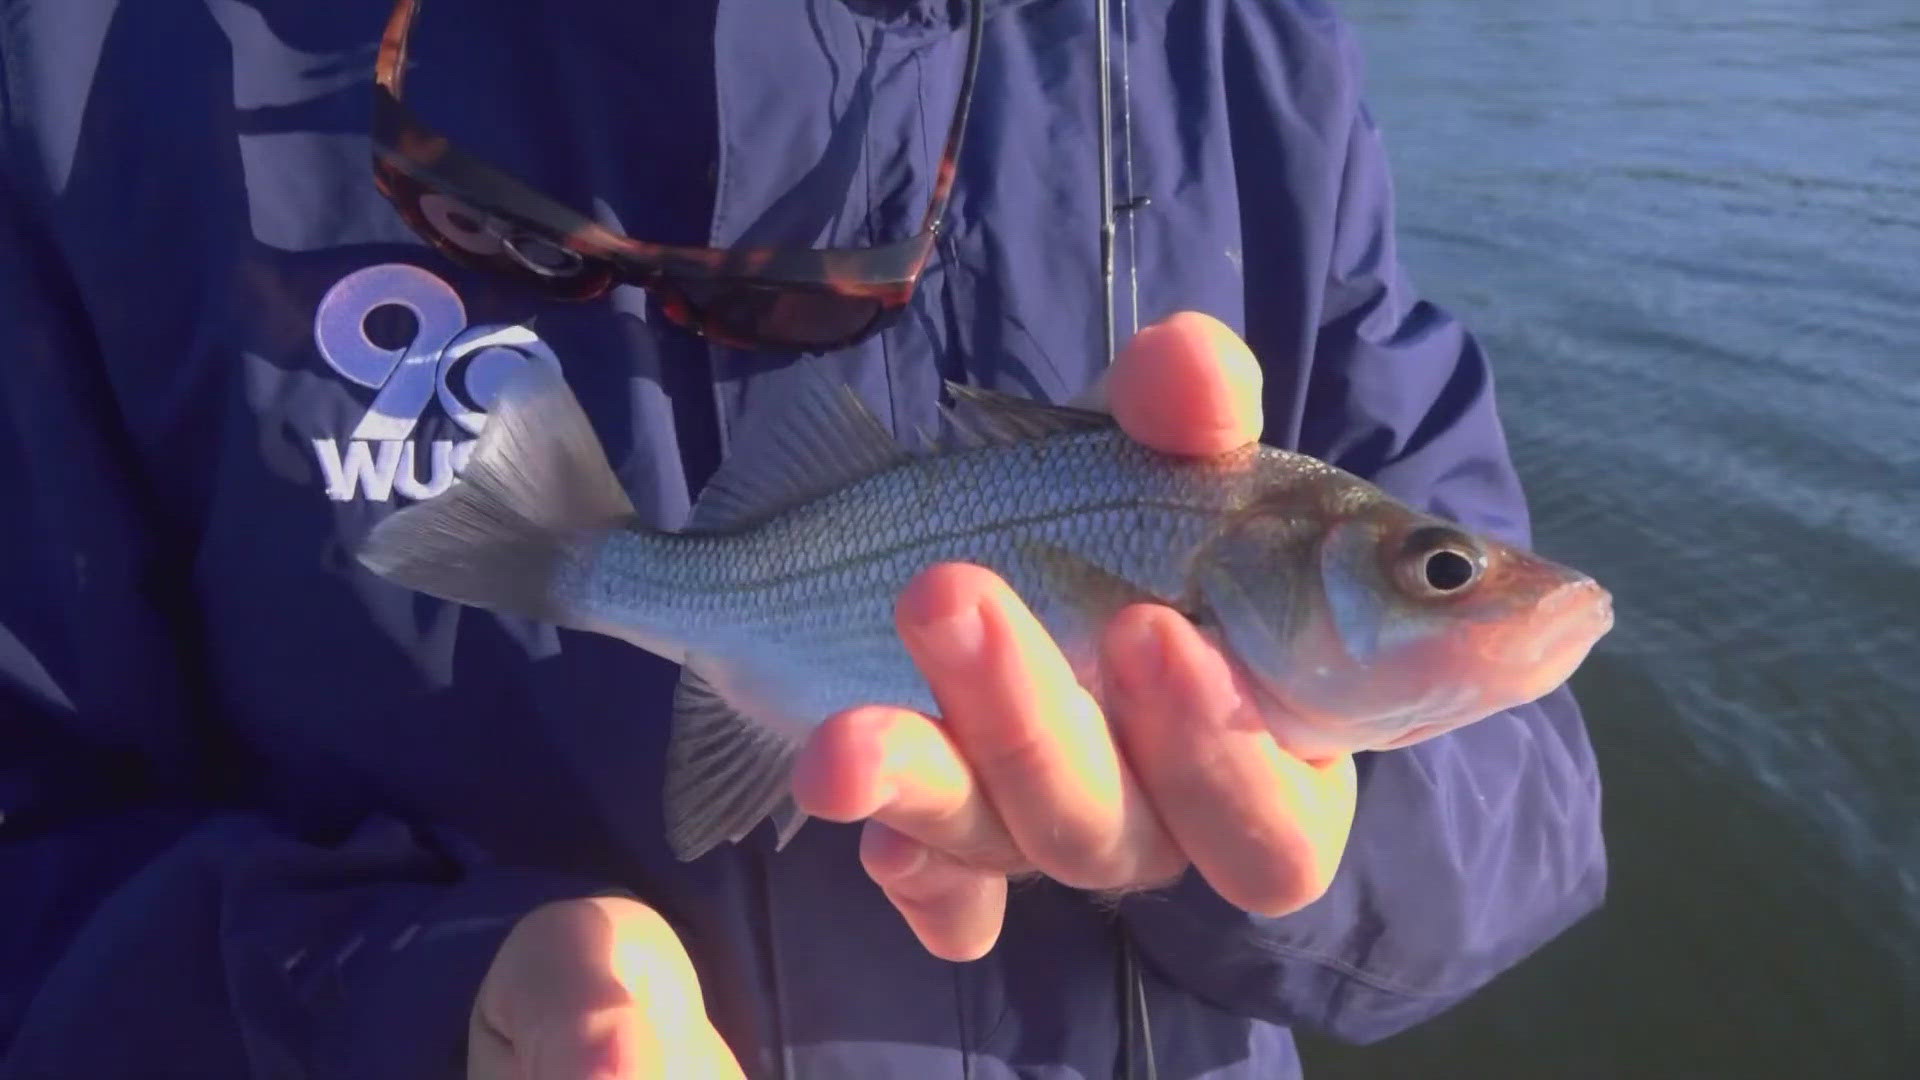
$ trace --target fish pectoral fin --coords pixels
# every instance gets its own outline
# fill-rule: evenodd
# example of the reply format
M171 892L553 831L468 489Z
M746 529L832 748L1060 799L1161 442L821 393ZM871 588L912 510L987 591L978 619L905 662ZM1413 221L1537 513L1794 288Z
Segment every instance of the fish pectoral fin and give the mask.
M807 818L789 797L792 766L800 740L748 717L731 705L689 659L676 688L664 794L667 839L677 858L687 862L698 858L724 841L739 842L768 817L774 818L777 831L776 847L783 849Z
M910 459L911 454L890 435L851 388L807 369L795 373L800 385L764 423L746 427L721 465L697 497L687 531L706 532L742 529Z
M1041 540L1029 539L1020 545L1024 554L1038 571L1053 602L1065 605L1077 618L1084 620L1086 632L1096 636L1109 620L1123 608L1134 603L1153 603L1166 605L1170 602L1114 572L1062 546Z
M1286 663L1294 651L1287 646L1297 633L1288 620L1299 617L1305 605L1297 602L1279 609L1252 596L1236 577L1219 566L1206 566L1196 573L1196 620L1216 632L1233 655L1252 672L1271 682L1285 684L1287 677Z

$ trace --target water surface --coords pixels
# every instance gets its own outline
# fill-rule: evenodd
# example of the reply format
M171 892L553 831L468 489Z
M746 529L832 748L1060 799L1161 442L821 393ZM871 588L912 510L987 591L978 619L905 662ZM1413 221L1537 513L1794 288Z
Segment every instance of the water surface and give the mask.
M1602 761L1613 884L1606 909L1451 1015L1373 1048L1306 1047L1311 1078L1920 1077L1920 4L1912 0L1340 0L1368 55L1369 100L1394 156L1405 257L1425 293L1463 316L1494 353L1508 433L1535 506L1539 547L1596 574L1616 592L1619 626L1575 679Z

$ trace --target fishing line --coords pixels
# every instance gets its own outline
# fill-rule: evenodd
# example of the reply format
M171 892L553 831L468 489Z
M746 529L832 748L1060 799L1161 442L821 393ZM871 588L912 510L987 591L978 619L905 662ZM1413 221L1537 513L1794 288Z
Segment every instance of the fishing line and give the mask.
M1115 278L1114 259L1115 218L1112 149L1112 116L1109 35L1109 14L1107 0L1095 0L1099 121L1098 147L1099 159L1100 258L1102 282L1102 305L1105 333L1105 363L1110 366L1116 355L1116 321L1113 291Z
M1099 182L1101 286L1106 366L1110 367L1116 355L1115 266L1115 193L1113 179L1113 124L1109 0L1095 0L1099 113ZM1140 961L1133 941L1124 924L1116 918L1120 947L1120 993L1123 1039L1120 1066L1126 1080L1156 1080L1157 1075ZM1127 50L1122 48L1123 121L1125 125L1126 181L1129 186L1129 239L1130 333L1138 330L1137 274L1132 213L1140 204L1132 191L1130 72L1126 67ZM1127 27L1126 0L1120 0L1122 33Z

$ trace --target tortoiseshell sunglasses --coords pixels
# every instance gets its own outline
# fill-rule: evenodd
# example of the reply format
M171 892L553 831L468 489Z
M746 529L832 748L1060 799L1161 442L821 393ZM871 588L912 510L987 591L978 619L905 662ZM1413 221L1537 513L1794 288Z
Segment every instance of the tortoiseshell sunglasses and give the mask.
M449 258L469 267L508 274L560 300L587 300L601 296L617 283L648 289L672 321L727 346L782 351L828 350L855 344L878 332L906 307L929 260L946 211L972 96L982 39L983 3L972 0L969 41L961 88L928 208L917 235L879 247L841 249L714 249L655 244L624 236L539 193L507 173L467 155L419 120L401 101L407 42L422 0L398 0L383 36L377 63L373 141L375 183L412 229Z

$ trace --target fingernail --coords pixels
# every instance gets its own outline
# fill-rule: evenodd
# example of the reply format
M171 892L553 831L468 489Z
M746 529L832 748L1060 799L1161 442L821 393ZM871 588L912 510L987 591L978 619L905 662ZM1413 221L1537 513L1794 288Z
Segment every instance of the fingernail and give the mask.
M1167 644L1164 633L1155 619L1140 617L1127 620L1116 631L1116 664L1123 687L1131 693L1146 693L1164 678L1167 665Z
M984 627L978 603L968 603L955 613L918 624L918 635L925 646L935 653L938 660L950 664L958 665L972 663L982 652L984 640Z

